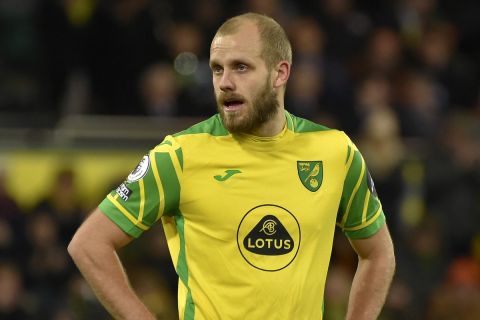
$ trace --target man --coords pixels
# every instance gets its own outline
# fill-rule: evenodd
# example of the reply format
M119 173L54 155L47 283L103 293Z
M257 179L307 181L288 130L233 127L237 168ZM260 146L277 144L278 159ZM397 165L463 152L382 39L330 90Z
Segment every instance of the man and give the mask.
M284 94L291 67L291 48L284 31L275 21L265 16L250 13L230 19L220 27L211 44L210 63L218 109L217 115L186 130L166 137L164 141L148 153L123 184L110 193L79 229L69 245L69 252L103 304L118 319L150 319L154 318L131 288L115 252L150 228L158 220L162 221L174 265L179 276L179 314L182 319L323 319L323 294L334 234L335 225L339 225L349 239L360 260L352 286L347 319L376 319L382 307L394 272L393 246L385 223L385 218L366 166L358 150L343 132L329 129L292 115L284 110Z

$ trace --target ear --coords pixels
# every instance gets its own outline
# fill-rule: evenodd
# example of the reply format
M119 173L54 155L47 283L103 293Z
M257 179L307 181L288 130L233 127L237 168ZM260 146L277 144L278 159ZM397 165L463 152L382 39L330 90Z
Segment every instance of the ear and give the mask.
M273 73L274 75L273 84L274 88L278 88L284 86L287 82L289 78L290 75L291 65L288 61L280 61L276 66Z

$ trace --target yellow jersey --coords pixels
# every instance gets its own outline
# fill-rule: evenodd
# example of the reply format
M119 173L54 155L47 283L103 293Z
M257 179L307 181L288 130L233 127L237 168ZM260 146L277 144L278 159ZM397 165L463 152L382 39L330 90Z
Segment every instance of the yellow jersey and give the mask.
M146 154L137 166L117 189L112 191L98 207L127 234L136 238L158 221L162 221L173 263L179 276L178 294L180 320L216 319L301 320L322 319L324 291L336 224L351 238L366 238L376 233L385 222L384 213L362 156L350 139L341 131L330 129L285 112L286 126L279 135L267 138L245 135L232 135L225 128L218 114L181 132L165 137L164 141Z

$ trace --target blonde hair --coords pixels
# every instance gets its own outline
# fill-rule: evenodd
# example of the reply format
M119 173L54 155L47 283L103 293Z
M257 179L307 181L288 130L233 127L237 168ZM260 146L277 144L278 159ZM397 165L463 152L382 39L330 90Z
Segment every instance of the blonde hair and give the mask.
M284 29L273 19L265 15L254 13L246 13L231 18L224 22L217 31L216 35L230 35L236 33L240 27L243 21L248 20L254 22L258 29L262 46L262 56L268 68L272 70L278 62L286 60L291 64L292 62L292 51L290 42Z

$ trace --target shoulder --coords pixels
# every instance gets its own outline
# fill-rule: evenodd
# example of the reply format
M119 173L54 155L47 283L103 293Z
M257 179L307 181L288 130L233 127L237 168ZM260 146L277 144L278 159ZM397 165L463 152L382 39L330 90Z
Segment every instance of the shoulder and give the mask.
M230 135L223 125L219 114L217 114L203 121L199 122L184 130L166 136L162 142L154 148L154 151L174 151L182 153L185 148L194 149L199 148L204 149L206 141L211 141L211 138L216 138Z
M341 145L348 145L352 144L351 140L344 131L333 128L331 128L313 121L296 116L290 113L287 113L287 117L289 128L293 131L298 134L313 134L318 136L327 137L331 139L335 140Z
M325 126L303 118L299 117L287 112L287 114L286 112L289 129L290 129L297 133L323 132L326 131L339 131Z
M188 128L175 134L171 135L176 138L181 137L192 135L202 134L206 134L214 136L226 136L230 134L225 127L224 127L219 115L220 114L215 114L215 115Z

